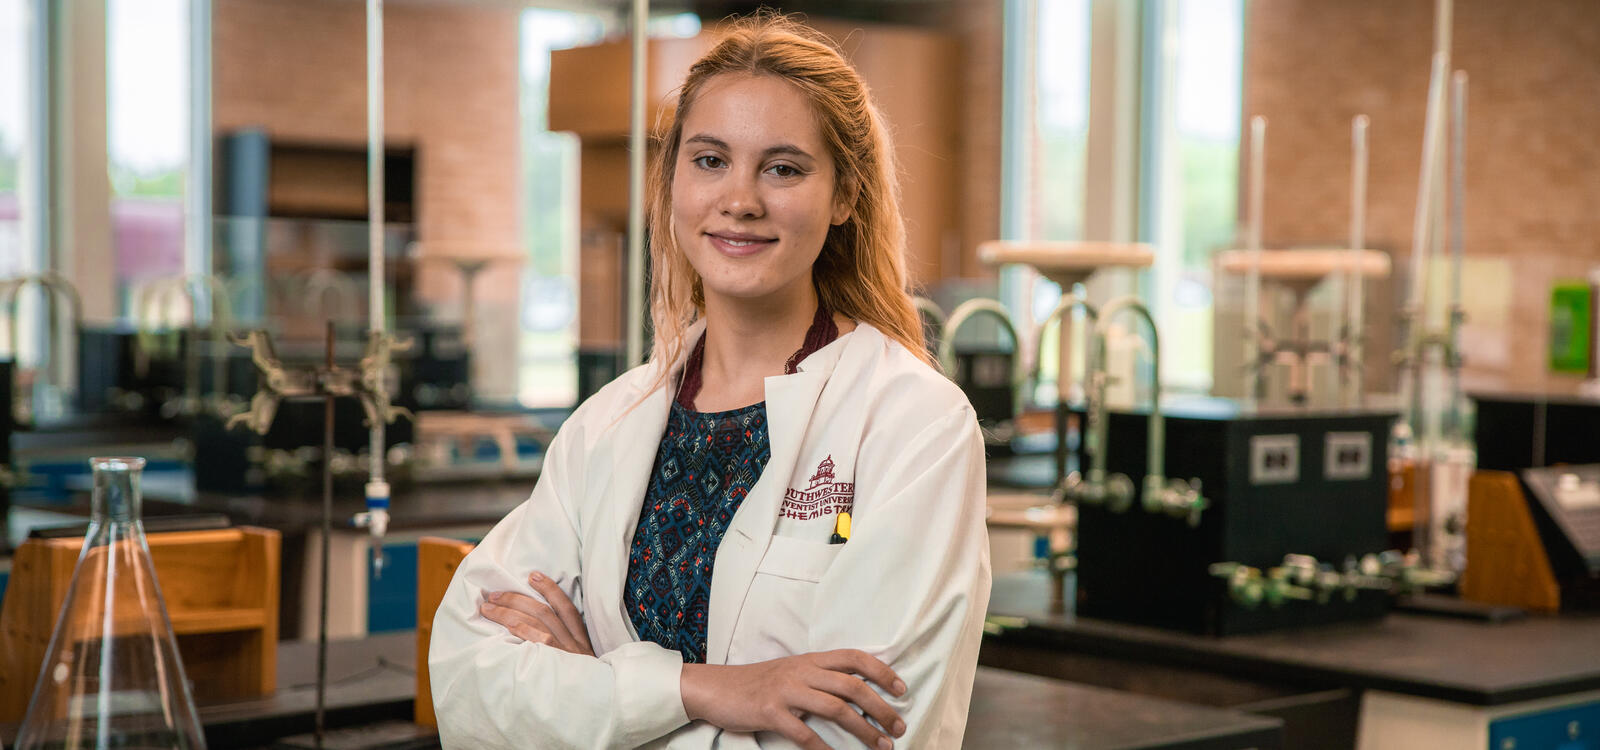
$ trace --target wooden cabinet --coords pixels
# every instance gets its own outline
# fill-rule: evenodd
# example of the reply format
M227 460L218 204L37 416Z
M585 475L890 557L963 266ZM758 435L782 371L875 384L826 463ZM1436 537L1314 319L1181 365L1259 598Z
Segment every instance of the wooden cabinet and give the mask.
M281 535L275 530L247 527L225 529L148 534L148 546L187 677L193 682L193 694L206 702L271 694L276 684ZM28 540L15 551L11 578L0 613L0 723L22 720L85 540L79 537Z

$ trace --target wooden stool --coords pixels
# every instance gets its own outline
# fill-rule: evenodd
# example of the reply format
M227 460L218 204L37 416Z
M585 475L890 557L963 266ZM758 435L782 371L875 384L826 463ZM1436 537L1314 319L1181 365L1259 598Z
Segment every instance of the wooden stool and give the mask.
M435 614L456 570L469 552L475 547L473 543L438 537L423 537L418 542L417 634L416 641L416 692L414 706L414 722L422 726L437 727L437 720L432 702L428 666L428 651Z

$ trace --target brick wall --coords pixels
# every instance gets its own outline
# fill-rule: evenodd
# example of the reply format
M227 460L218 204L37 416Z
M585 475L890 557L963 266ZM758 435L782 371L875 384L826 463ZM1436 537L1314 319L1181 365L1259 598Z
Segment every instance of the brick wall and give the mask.
M1578 378L1546 374L1549 289L1554 279L1577 278L1600 261L1600 67L1600 4L1589 0L1456 0L1452 67L1469 73L1466 163L1467 329L1464 336L1468 380L1487 386L1568 390ZM1433 0L1259 0L1248 4L1244 113L1269 117L1264 238L1267 247L1343 246L1348 231L1350 119L1359 112L1372 117L1367 245L1392 253L1399 283L1407 280L1432 40ZM1391 325L1393 312L1369 311L1374 326Z
M520 255L520 167L518 81L519 18L516 9L496 5L389 3L385 7L385 128L387 142L417 148L417 234L420 255ZM214 127L219 133L246 127L263 127L273 138L360 146L366 139L365 4L324 0L217 0L214 11ZM475 286L479 388L488 395L510 396L515 392L520 267L513 263L496 263L480 274ZM446 319L458 319L463 285L447 264L429 262L418 267L414 292Z
M961 214L961 228L959 276L966 278L994 276L995 272L978 262L977 248L980 243L1000 237L1000 216L1003 56L1003 15L1000 0L968 0L955 5L945 29L959 36L963 57L957 154L958 202Z

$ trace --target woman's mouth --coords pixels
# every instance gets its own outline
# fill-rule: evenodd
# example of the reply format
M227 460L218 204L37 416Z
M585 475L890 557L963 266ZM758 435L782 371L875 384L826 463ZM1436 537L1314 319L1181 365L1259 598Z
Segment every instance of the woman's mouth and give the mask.
M736 257L746 257L757 253L775 243L776 239L740 234L720 234L708 233L707 236L715 248L725 255Z

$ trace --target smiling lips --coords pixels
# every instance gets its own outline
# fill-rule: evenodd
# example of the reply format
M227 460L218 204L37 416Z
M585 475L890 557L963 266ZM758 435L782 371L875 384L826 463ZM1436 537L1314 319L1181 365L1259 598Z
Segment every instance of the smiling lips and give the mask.
M724 254L735 257L744 257L752 255L770 246L776 242L775 238L732 232L706 233L706 235L717 249Z

